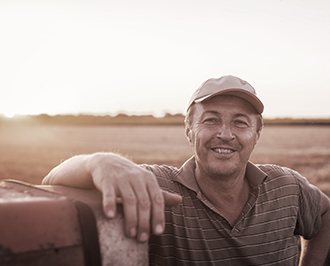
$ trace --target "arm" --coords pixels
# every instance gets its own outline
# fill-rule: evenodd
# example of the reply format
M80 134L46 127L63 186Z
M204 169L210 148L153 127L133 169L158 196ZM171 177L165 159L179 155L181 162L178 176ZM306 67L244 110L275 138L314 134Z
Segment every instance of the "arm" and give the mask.
M161 190L153 173L152 173L124 158L112 153L97 153L90 155L81 155L73 157L69 159L53 169L43 180L41 184L48 185L62 185L88 189L97 188L102 192L103 198L103 208L106 216L112 219L116 214L116 198L121 197L124 209L125 223L125 230L127 235L131 237L137 237L138 240L143 242L148 240L150 228L150 220L154 234L161 234L164 230L165 223L164 216L164 205L173 206L181 203L181 197L175 194L169 193Z
M300 260L300 266L306 266L310 265L317 266L323 266L325 260L329 249L330 241L330 201L328 197L321 192L321 211L322 225L319 231L315 237L309 240L304 240L306 239L301 238L302 244L302 250Z

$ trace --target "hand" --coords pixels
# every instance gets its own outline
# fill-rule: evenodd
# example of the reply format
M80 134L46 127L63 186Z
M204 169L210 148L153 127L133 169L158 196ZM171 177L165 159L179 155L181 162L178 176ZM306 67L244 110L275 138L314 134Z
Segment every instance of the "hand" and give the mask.
M103 206L104 212L107 217L112 218L116 215L116 210L117 198L121 199L123 206L125 221L125 230L128 237L136 237L138 241L144 242L148 240L151 226L154 234L159 234L163 233L165 225L164 210L164 206L175 206L181 202L181 196L161 190L153 173L121 157L114 154L95 154L89 165L94 184L103 193Z

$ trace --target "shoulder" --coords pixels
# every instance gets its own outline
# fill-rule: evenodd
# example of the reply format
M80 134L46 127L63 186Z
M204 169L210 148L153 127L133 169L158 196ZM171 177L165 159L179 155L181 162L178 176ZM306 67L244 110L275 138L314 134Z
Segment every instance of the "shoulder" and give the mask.
M177 168L172 166L162 165L151 165L141 164L143 165L139 165L149 171L153 172L154 175L158 178L173 179L173 177L179 174L180 170Z
M286 167L282 167L277 165L271 164L258 164L260 165L255 165L269 176L272 177L285 176L289 176L293 177L294 176L299 175L298 172Z
M264 172L267 176L266 180L271 181L278 182L282 182L297 183L299 178L300 179L306 179L296 171L293 170L289 168L271 164L264 164L262 165L257 165L258 168Z
M153 173L157 179L160 187L165 190L169 191L170 192L174 192L178 193L179 188L177 188L181 185L175 181L176 177L180 174L181 171L182 170L172 166L162 165L150 165L142 164L140 166Z
M298 190L299 195L302 191L313 191L318 190L316 187L309 183L309 182L306 177L302 176L301 174L294 170L286 167L282 167L277 165L266 164L264 165L257 165L257 167L266 173L267 177L265 180L265 184L269 184L268 185L272 184L277 187L290 186Z

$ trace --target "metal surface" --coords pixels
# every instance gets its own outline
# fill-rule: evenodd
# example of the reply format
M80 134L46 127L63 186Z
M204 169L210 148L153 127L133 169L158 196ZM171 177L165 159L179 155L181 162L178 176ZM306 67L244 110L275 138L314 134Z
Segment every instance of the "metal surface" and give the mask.
M127 238L124 233L122 209L119 203L118 208L118 213L116 217L110 220L104 216L102 208L102 198L101 193L95 190L85 190L59 186L36 186L25 183L13 181L0 182L0 266L32 265L37 266L68 265L72 266L79 265L100 265L107 266L114 265L123 266L148 265L148 243L138 243L135 239Z

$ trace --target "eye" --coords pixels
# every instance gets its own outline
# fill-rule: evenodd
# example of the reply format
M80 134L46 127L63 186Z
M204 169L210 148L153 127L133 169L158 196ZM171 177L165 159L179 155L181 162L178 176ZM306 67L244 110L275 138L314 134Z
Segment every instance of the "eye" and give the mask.
M245 128L249 126L249 125L246 121L242 120L235 120L234 123L234 125L240 128Z
M212 117L213 118L207 118L203 120L203 123L209 125L213 125L218 123L220 121L216 118Z

